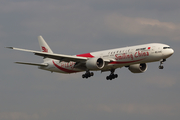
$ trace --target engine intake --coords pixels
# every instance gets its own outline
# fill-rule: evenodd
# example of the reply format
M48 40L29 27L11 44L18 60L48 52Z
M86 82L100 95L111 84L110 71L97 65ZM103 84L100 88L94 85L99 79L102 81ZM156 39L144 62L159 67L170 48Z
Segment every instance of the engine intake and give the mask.
M101 58L90 58L90 59L86 61L86 67L90 70L98 70L103 68L105 64L104 60Z
M147 64L145 63L140 63L142 64L137 64L131 65L129 66L129 70L133 73L142 73L146 71L147 69Z

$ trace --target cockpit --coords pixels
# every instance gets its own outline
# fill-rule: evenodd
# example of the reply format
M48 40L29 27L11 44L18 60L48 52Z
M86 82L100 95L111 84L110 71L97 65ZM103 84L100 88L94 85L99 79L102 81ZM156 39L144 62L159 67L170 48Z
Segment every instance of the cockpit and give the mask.
M162 55L163 53L164 58L167 58L171 56L174 52L174 50L169 46L163 46Z
M163 47L163 49L171 49L171 47Z

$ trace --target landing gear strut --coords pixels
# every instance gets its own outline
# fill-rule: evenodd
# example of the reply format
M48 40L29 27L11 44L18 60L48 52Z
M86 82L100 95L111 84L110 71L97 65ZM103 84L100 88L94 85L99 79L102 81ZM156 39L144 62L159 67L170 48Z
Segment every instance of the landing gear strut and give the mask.
M87 79L89 77L93 76L95 74L93 72L89 72L89 70L87 70L85 74L82 75L82 78L86 78Z
M119 75L115 74L114 75L115 69L112 69L111 72L111 74L105 78L108 80L111 80L117 78L118 76Z
M162 59L160 62L160 64L159 69L163 69L165 67L161 65L166 61L166 59Z

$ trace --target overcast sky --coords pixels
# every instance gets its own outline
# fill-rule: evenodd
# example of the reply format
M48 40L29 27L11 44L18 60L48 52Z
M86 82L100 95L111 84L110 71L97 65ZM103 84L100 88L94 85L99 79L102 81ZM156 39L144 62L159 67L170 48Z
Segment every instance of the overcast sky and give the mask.
M180 82L179 75L180 71L179 67L180 53L180 0L100 0L22 0L0 0L0 53L1 57L0 62L0 120L114 120L118 119L125 120L180 120ZM113 48L156 42L167 44L171 46L175 52L172 57L168 58L164 65L164 70L158 70L159 62L152 63L148 63L148 70L144 73L138 74L134 74L125 68L117 69L116 72L120 77L111 81L105 79L109 72L100 73L96 71L94 76L86 80L81 78L83 72L74 74L67 75L40 70L33 66L18 65L13 62L18 61L35 62L39 63L42 62L42 58L29 53L19 51L15 51L4 48L10 46L35 50L39 50L39 46L37 38L41 34L54 52L58 53L71 55Z

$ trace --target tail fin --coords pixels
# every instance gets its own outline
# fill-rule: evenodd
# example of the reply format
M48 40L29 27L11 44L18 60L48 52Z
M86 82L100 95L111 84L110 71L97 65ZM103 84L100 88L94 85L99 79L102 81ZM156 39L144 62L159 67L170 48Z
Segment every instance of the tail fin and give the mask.
M39 42L40 48L42 52L53 53L53 52L45 41L42 36L38 36L38 40ZM44 62L50 60L50 58L44 58Z

